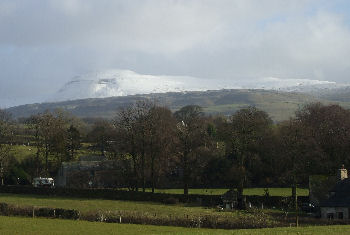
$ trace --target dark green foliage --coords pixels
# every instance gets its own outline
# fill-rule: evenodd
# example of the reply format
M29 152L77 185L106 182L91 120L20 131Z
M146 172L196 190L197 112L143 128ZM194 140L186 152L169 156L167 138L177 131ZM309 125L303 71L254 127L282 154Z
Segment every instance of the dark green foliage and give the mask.
M167 204L175 204L179 203L179 200L178 199L173 197L168 197L170 198L165 199L164 203Z
M315 103L304 106L290 120L279 123L273 123L269 115L258 108L250 106L240 109L231 116L205 116L201 107L197 105L185 106L173 113L168 108L159 106L151 101L142 100L118 111L113 121L100 119L88 124L84 128L72 117L60 111L44 113L31 118L24 123L2 122L1 126L12 127L15 140L18 133L22 135L17 142L23 141L23 135L32 142L24 146L12 146L2 141L1 146L6 160L3 169L2 178L6 184L29 184L32 177L49 175L54 177L63 161L73 161L78 159L77 155L105 155L105 159L114 160L118 174L118 182L111 185L136 191L148 188L184 188L184 194L188 194L188 188L207 188L211 187L238 188L241 193L244 187L254 187L307 186L309 174L334 174L337 168L343 164L349 168L350 160L348 154L350 150L350 111L336 105L326 105ZM19 160L12 159L10 154L16 151L26 156ZM224 97L231 97L228 91L222 91L214 94ZM83 141L83 150L79 150L81 138ZM201 96L198 94L185 94L185 96ZM87 185L85 181L76 184Z

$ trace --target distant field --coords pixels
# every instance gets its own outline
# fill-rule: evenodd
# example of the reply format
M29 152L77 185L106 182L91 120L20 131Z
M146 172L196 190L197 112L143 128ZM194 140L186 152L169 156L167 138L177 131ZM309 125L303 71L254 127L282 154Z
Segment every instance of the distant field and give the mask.
M229 221L230 225L240 228L243 224L251 221L255 224L263 223L265 227L268 224L277 224L276 216L281 217L284 213L276 209L272 210L271 209L262 211L258 210L244 211L236 210L228 212L223 212L219 209L202 207L195 204L186 204L166 205L161 203L147 202L120 201L114 200L90 199L67 198L48 196L21 195L9 194L0 194L0 202L4 202L12 205L16 205L22 207L45 207L71 209L79 210L83 216L87 214L87 216L98 213L105 214L114 214L124 216L131 216L134 218L149 218L158 221L181 221L186 220L190 222L205 217L216 218L217 221Z
M319 235L338 234L336 235L350 234L350 226L318 226L310 227L288 228L251 229L241 230L202 229L164 226L135 225L127 224L111 224L95 222L75 221L68 220L50 219L8 217L0 216L0 234L33 234L37 235L44 234L113 234L192 234L222 234L245 235L251 234L256 235L298 234Z
M210 195L221 195L229 190L227 189L189 189L189 193L191 194ZM268 188L270 196L291 196L292 191L291 188ZM261 196L265 194L264 188L247 188L245 189L244 190L244 195L259 195ZM183 194L183 189L156 189L155 192L162 193L179 194ZM299 188L296 193L300 196L308 196L309 194L309 189ZM149 192L152 190L148 188L146 191Z
M11 146L12 153L15 158L19 161L21 161L31 156L35 156L37 150L36 150L35 146L16 145L15 145Z
M164 214L165 215L203 215L210 214L212 215L216 213L220 216L222 216L222 212L217 212L215 209L183 204L171 205L167 205L159 203L151 202L118 201L116 200L88 199L57 197L49 196L29 195L7 194L0 193L0 202L3 202L11 204L27 206L48 207L70 209L76 209L84 212L100 210L103 211L126 211L148 213L160 215Z
M27 158L32 156L32 157L36 155L37 150L35 146L18 145L15 145L11 146L11 151L14 157L20 162ZM80 149L78 150L77 151L75 155L75 159L78 160L80 156L93 155L99 155L100 153L101 152L94 151L90 149L89 150L90 144L86 143L82 143L82 145ZM55 160L55 156L53 155L48 157L50 158L49 159Z

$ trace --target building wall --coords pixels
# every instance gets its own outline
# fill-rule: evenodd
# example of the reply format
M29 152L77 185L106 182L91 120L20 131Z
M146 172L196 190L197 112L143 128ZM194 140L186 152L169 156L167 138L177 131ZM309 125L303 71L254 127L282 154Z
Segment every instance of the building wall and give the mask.
M311 175L310 177L309 175L309 194L310 202L316 206L320 204L320 202L327 200L329 197L329 191L333 188L337 181L336 177L334 176L315 175Z
M328 219L330 219L330 216L333 216L333 219L340 219L339 216L341 212L343 215L343 219L349 219L349 208L345 207L321 207L321 218Z
M115 161L104 160L106 161L90 161L68 162L69 163L64 162L59 170L56 178L55 183L57 187L64 187L85 188L90 187L89 182L91 181L93 187L117 187L120 183L120 174L122 174Z

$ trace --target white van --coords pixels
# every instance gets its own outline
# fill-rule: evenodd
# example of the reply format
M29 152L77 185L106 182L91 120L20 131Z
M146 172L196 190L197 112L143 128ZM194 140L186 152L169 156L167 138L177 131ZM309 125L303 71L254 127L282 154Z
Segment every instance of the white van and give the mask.
M33 181L33 185L34 187L38 187L53 188L54 186L54 182L53 178L47 178L37 177L39 178L34 178Z

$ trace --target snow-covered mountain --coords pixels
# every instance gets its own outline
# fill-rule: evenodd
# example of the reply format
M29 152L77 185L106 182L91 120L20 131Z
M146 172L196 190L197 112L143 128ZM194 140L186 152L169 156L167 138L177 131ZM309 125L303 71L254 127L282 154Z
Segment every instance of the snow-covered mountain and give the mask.
M53 98L54 101L70 100L88 98L100 98L116 96L123 96L139 94L161 93L170 92L193 91L199 91L208 90L210 86L213 89L221 89L220 86L212 86L215 84L211 81L205 81L197 78L185 76L163 76L143 75L127 70L109 70L107 71L91 73L85 75L74 77L71 81L67 83L57 92Z
M173 92L198 91L229 89L261 89L286 91L307 92L321 89L338 88L340 85L333 82L304 79L282 79L273 77L242 81L223 80L211 79L204 79L186 76L168 76L142 75L129 70L106 70L108 71L90 73L80 76L75 77L69 82L64 85L49 101L59 101L80 99L89 98L102 98L116 96L123 96L141 94Z

